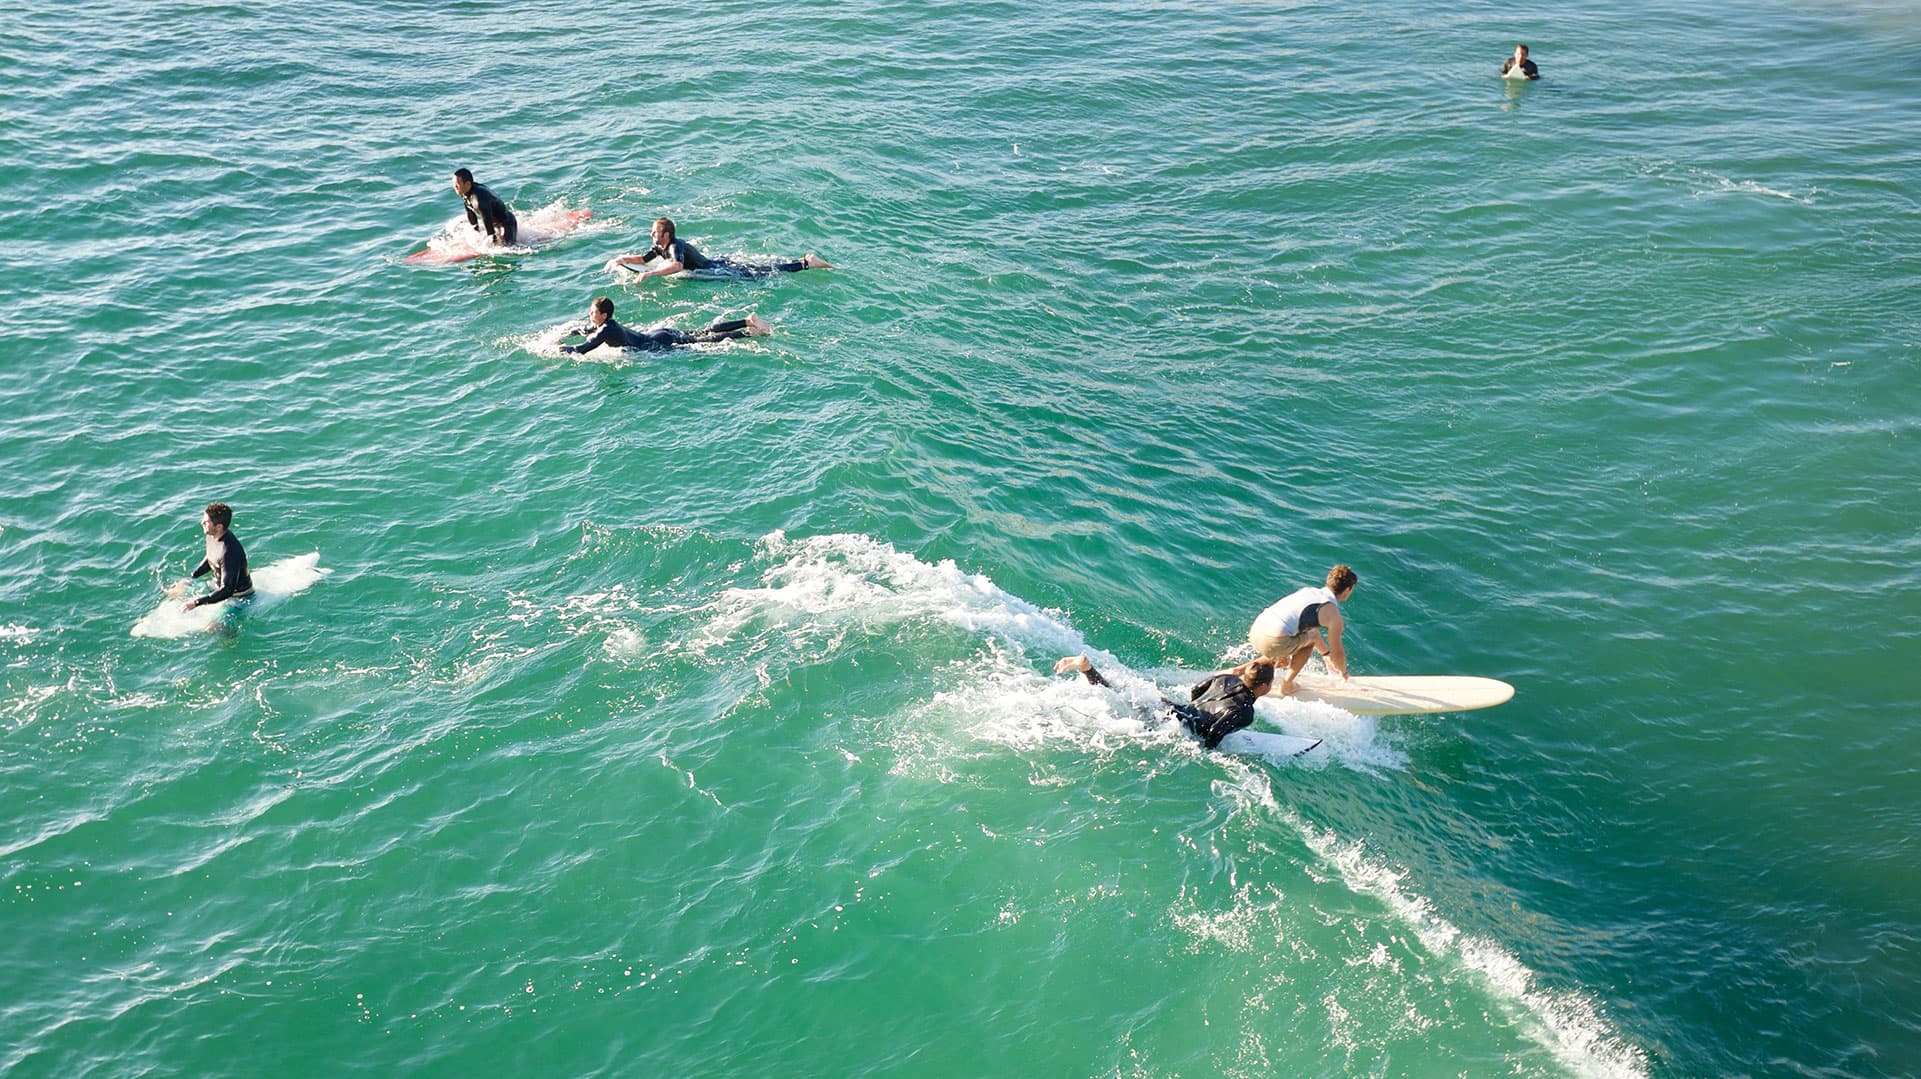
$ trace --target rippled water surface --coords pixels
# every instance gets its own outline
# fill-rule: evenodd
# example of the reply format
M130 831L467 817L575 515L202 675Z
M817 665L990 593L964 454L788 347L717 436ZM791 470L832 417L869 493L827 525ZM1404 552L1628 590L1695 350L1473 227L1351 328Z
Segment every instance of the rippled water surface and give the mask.
M1888 4L1591 5L1519 15L1508 5L753 3L393 5L311 4L16 6L0 36L0 416L0 1071L10 1074L1225 1075L1910 1075L1921 1070L1920 651L1921 17ZM1488 674L1517 685L1511 704L1471 715L1367 719L1293 700L1264 706L1263 725L1325 741L1296 762L1224 757L1137 722L1126 699L1048 674L1058 654L1084 650L1136 691L1241 659L1252 615L1339 560L1360 571L1347 640L1356 672ZM256 567L313 553L329 574L206 635L130 635L200 556L199 509L226 499ZM461 220L446 174L465 164L524 216L590 210L586 226L512 254L435 267L404 261ZM636 327L761 314L773 336L670 353L558 356L553 335L602 294ZM603 267L664 213L710 255L829 258L835 269L759 279L618 281ZM1492 77L1515 39L1529 42L1546 78L1515 86Z

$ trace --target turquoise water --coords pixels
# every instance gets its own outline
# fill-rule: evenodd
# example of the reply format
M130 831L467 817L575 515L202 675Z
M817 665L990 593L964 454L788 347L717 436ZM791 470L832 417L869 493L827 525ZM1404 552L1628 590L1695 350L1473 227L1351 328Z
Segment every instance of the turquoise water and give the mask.
M0 295L7 296L0 496L0 1071L8 1074L1233 1075L1910 1075L1921 1069L1921 796L1916 379L1921 373L1921 19L1892 4L1597 5L1517 17L1508 5L1072 4L356 5L31 5L0 34ZM1069 650L1164 687L1242 656L1252 615L1338 559L1360 571L1347 640L1356 672L1489 674L1518 686L1510 705L1471 715L1370 720L1290 701L1266 723L1326 742L1299 762L1219 757L1138 723L1118 698L1047 674ZM157 640L128 633L199 557L198 511L224 498L256 567L316 551L331 575L217 634ZM458 212L446 173L465 164L518 209L589 208L589 226L521 255L435 268L404 264ZM606 293L632 326L761 313L774 336L667 355L554 358L540 342ZM664 213L709 254L828 257L837 268L768 280L615 282L601 267ZM1547 77L1515 87L1491 77L1518 38Z

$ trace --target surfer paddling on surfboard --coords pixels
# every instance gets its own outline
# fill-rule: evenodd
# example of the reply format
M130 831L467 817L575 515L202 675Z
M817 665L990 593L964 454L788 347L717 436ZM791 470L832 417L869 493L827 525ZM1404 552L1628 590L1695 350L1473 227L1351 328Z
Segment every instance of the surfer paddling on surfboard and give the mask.
M1190 688L1190 702L1184 703L1162 696L1163 707L1155 713L1159 719L1171 715L1209 749L1217 748L1225 737L1251 724L1255 714L1255 701L1269 692L1274 682L1275 664L1265 659L1257 659L1231 669L1213 674ZM1078 671L1093 685L1109 686L1084 654L1063 657L1056 664L1054 674Z
M613 319L614 303L609 297L601 296L590 305L588 325L571 328L565 336L586 336L586 340L576 345L562 345L560 351L565 354L583 353L600 346L654 350L664 350L679 346L748 337L768 336L772 327L763 319L751 313L746 319L717 320L704 329L689 332L669 327L643 331L626 328Z
M651 230L652 248L646 253L616 256L608 266L638 273L641 280L689 271L705 270L740 276L765 276L780 272L797 272L810 269L830 269L831 265L811 253L798 260L784 260L769 264L743 263L724 258L711 258L702 254L689 243L676 239L676 226L670 218L662 217L655 220Z
M490 237L501 246L512 246L516 241L518 222L513 214L500 199L486 187L475 182L470 171L464 167L453 171L452 188L461 196L469 222L478 231Z
M253 584L248 572L246 555L241 543L231 530L232 511L229 505L215 501L207 506L200 521L201 528L206 539L205 557L192 574L194 580L211 573L215 591L188 601L182 609L189 611L204 606L250 597L253 593ZM188 583L182 582L169 591L176 596L185 591Z
M1295 693L1297 677L1315 652L1327 654L1329 667L1344 681L1349 675L1342 638L1344 623L1340 605L1351 596L1359 578L1351 568L1343 564L1330 568L1323 588L1304 587L1280 599L1257 616L1250 630L1249 641L1257 653L1279 666L1286 665L1286 674L1279 689L1282 695ZM1323 640L1321 629L1327 630L1327 640Z

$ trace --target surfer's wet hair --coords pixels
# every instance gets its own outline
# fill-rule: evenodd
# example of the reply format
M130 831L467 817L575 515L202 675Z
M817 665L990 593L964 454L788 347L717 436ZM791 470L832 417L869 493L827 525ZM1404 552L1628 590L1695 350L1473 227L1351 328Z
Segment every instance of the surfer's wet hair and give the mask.
M463 167L454 170L453 175L456 178L467 183L473 183L473 177L469 169Z
M1326 588L1338 595L1354 587L1358 582L1358 576L1350 567L1344 564L1336 564L1328 573L1326 580Z
M666 217L659 217L653 223L655 227L664 227L668 234L668 241L672 242L677 236L675 223L670 219Z
M1265 658L1257 658L1230 670L1250 691L1258 693L1262 688L1273 684L1275 673L1275 663Z
M230 506L222 502L212 502L205 508L205 514L212 523L224 527L230 526L232 518L232 510Z
M614 304L610 297L602 296L593 301L592 306L594 310L611 317L614 312Z

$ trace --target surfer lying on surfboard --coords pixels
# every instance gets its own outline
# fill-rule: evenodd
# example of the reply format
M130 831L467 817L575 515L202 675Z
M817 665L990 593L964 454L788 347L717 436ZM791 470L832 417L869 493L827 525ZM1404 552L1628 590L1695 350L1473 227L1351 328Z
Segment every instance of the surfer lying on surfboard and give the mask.
M772 328L764 319L752 314L745 319L717 320L704 329L688 331L667 327L644 331L626 328L613 319L614 305L609 297L601 296L590 307L588 325L570 329L566 336L584 335L588 339L577 345L563 345L559 351L566 354L583 353L600 346L654 350L663 350L679 346L748 337L767 336Z
M1255 713L1255 701L1269 692L1274 682L1275 665L1267 659L1257 659L1225 671L1217 672L1190 688L1190 702L1184 703L1162 696L1163 707L1156 710L1156 719L1175 718L1209 749L1217 748L1224 737L1251 724ZM1063 657L1056 664L1054 674L1078 671L1093 685L1109 686L1084 654Z
M830 269L831 265L811 253L798 260L784 260L769 264L743 263L724 258L711 258L702 254L688 242L677 240L674 221L662 216L654 221L651 231L653 247L646 253L616 256L608 265L638 273L641 279L669 275L681 272L705 270L740 276L765 276L779 272L797 272L809 269ZM658 263L647 269L648 263Z
M1303 588L1289 594L1262 611L1250 628L1249 640L1256 653L1287 669L1279 691L1284 695L1296 692L1296 680L1315 651L1328 655L1328 667L1344 681L1349 676L1342 638L1344 623L1340 605L1351 596L1359 578L1351 568L1340 563L1329 570L1324 588ZM1329 638L1324 642L1321 629L1325 628Z

